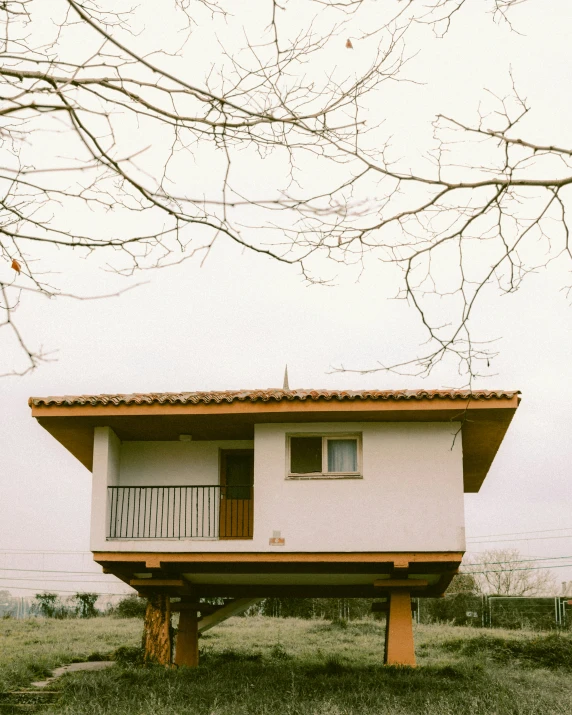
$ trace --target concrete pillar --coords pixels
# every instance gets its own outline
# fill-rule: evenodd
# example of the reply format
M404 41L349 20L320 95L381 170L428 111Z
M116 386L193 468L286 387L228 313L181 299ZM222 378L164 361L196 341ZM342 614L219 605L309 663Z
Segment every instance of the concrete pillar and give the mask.
M387 615L384 664L415 667L416 665L413 634L411 602L410 591L402 589L396 589L389 592L389 609Z
M175 664L179 666L197 667L199 663L198 636L198 615L196 610L188 609L183 609L180 613L176 642L175 659Z

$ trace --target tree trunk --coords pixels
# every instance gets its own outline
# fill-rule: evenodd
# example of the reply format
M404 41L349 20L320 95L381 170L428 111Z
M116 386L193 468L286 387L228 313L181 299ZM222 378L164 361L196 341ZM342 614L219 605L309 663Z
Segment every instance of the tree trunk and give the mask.
M149 597L145 616L143 640L144 662L149 664L172 665L172 639L170 617L171 617L169 596L160 594Z

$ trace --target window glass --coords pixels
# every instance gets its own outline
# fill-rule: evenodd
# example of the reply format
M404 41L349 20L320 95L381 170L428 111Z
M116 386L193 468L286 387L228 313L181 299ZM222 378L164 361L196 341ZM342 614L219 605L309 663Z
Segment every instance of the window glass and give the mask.
M327 445L328 467L328 472L347 473L358 471L357 462L357 440L353 439L329 439Z
M293 474L322 473L322 437L292 437L290 440L290 449L291 463L290 472Z

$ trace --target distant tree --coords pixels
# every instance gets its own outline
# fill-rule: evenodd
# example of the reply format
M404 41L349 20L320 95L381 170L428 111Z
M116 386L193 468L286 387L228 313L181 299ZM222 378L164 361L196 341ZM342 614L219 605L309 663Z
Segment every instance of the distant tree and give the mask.
M76 605L75 608L77 615L81 618L91 618L97 616L98 614L95 604L99 596L97 593L79 592L74 595L73 599Z
M40 614L46 617L54 617L57 611L60 606L58 594L54 593L44 592L35 595L36 606Z
M446 591L447 595L463 593L466 594L479 594L479 589L473 574L462 572L455 576Z
M256 609L262 615L274 617L311 619L313 618L335 620L345 620L360 619L368 616L371 612L372 599L360 598L276 598L266 598Z
M550 571L541 567L537 561L524 558L517 549L497 549L486 551L473 558L466 566L466 571L473 577L479 593L489 595L512 596L531 596L551 595L555 593L556 586L554 577Z

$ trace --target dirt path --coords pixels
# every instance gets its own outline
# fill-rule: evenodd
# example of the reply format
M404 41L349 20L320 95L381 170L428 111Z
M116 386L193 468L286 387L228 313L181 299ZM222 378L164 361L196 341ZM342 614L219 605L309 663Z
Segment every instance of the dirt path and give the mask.
M57 690L52 690L47 687L64 674L85 671L91 672L105 669L114 665L114 661L91 661L89 662L74 663L54 669L50 677L42 681L33 682L26 688L8 692L0 692L0 715L7 714L15 715L24 712L32 713L41 711L44 706L51 705L60 697L61 692Z

